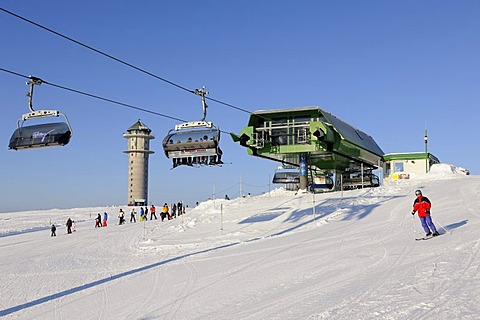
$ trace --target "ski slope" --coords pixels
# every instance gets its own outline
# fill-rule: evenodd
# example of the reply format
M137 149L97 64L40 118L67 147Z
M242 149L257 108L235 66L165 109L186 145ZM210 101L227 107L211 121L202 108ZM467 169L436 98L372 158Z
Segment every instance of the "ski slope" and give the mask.
M478 319L480 315L480 177L458 174L449 165L440 165L429 174L414 179L387 183L380 188L318 194L297 194L280 189L260 196L202 202L183 216L171 221L155 220L118 226L116 216L120 207L86 208L7 213L0 214L0 315L7 319L449 319ZM415 189L420 189L432 202L432 219L442 235L427 241L414 241L424 234L417 216L412 217L411 212ZM94 229L95 214L105 212L110 214L109 227ZM67 236L64 225L68 216L77 221L76 232ZM49 221L60 224L56 237L50 237ZM124 206L128 222L130 209Z

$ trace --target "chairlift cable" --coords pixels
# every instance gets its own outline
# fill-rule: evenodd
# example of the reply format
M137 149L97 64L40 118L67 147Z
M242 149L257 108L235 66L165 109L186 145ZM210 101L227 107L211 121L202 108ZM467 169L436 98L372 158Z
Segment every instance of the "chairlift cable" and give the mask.
M135 106L111 99L103 97L89 93L75 89L66 87L46 81L42 79L42 83L48 85L61 89L100 100L108 102L129 108L148 113L163 117L177 121L185 122L185 120L157 112L144 108ZM25 78L30 79L31 77L9 70L0 67L0 71L2 71L21 77Z
M148 113L166 118L177 121L182 122L186 122L186 120L147 109L118 101L89 93L75 89L56 84L46 81L42 79L42 83L48 85L61 89L100 100L119 105L125 107L143 112ZM5 69L0 67L0 71L8 73L21 77L28 79L32 77L21 74L17 72ZM229 132L221 130L219 131L223 133L228 134Z
M159 76L144 69L136 66L121 59L115 57L102 51L95 48L49 28L42 25L31 20L14 13L1 7L0 6L0 10L22 20L65 39L90 50L129 67L148 75L164 82L187 92L195 94L195 90L191 90L183 86ZM208 97L204 98L209 100L240 111L250 114L252 112L247 110L233 105L214 98Z
M260 185L253 185L243 182L243 185L247 185L246 186L259 188L262 187L262 188L267 186L270 184Z
M216 192L212 194L217 195L225 193L225 192L230 190L238 186L239 184L240 183L236 183L236 184L230 187Z
M56 35L74 43L97 53L127 66L158 79L178 88L191 93L194 93L194 91L161 77L154 74L136 66L113 56L95 48L65 35L42 25L31 20L14 13L1 7L0 6L0 10L24 21L34 25L38 27Z
M143 108L128 104L118 101L102 97L92 94L74 89L44 81L43 82L43 83L62 89L93 98L104 101L108 102L122 106L140 111L156 115L170 119L178 121L185 121L185 120L164 114Z
M12 74L17 76L22 77L29 79L29 77L19 73L9 70L5 69L0 67L0 71L1 71Z

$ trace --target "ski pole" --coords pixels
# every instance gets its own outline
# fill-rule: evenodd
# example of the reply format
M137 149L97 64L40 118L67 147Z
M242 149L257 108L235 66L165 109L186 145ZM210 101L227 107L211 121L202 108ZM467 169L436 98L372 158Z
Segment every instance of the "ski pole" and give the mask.
M416 236L415 225L415 217L416 216L412 215L412 230L414 234L414 236Z
M435 223L437 223L444 231L450 235L452 235L450 234L454 231L452 230L453 231L449 231L437 220L439 219L435 219Z

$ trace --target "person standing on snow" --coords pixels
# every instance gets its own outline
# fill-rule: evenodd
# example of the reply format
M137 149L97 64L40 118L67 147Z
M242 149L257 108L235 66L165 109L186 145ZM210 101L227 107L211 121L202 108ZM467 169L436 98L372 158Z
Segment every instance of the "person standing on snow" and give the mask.
M130 215L130 224L133 220L134 223L136 223L136 217L135 219L136 212L134 208L132 208ZM140 211L140 219L144 218L143 217L143 213L141 209Z
M168 218L169 221L170 219L169 209L167 203L164 203L163 208L162 206L161 219L163 222L165 218Z
M156 209L154 205L151 205L150 212L151 213L150 220L152 220L152 217L155 217L155 220L157 220L156 211Z
M54 236L56 236L56 228L55 224L52 224L51 229L51 234L52 238Z
M67 234L71 234L72 232L71 227L72 229L72 221L69 217L66 223L67 230Z
M103 221L103 225L101 226L106 227L107 225L108 216L107 212L104 212Z
M101 217L100 213L98 213L96 218L95 221L95 228L100 227L101 227Z
M430 200L426 197L423 196L421 190L416 190L415 192L416 198L413 204L412 217L418 210L418 216L420 219L423 228L426 233L426 236L438 236L439 234L435 226L432 221L430 214L431 204Z
M124 215L125 217L125 215L122 209L120 209L119 212L118 216L119 220L119 223L117 224L121 225L125 223Z
M182 202L178 202L177 205L177 211L179 216L183 214L182 206L183 206Z

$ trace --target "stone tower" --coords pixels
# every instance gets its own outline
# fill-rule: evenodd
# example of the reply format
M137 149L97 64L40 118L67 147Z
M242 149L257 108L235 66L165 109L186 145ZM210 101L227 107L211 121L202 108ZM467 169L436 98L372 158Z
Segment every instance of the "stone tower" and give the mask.
M151 134L151 130L139 120L128 129L127 128L127 133L122 134L124 138L128 139L128 149L123 152L128 154L128 200L127 204L130 206L147 206L148 202L148 163L149 155L154 153L154 151L150 151L149 148L150 140L156 138Z

